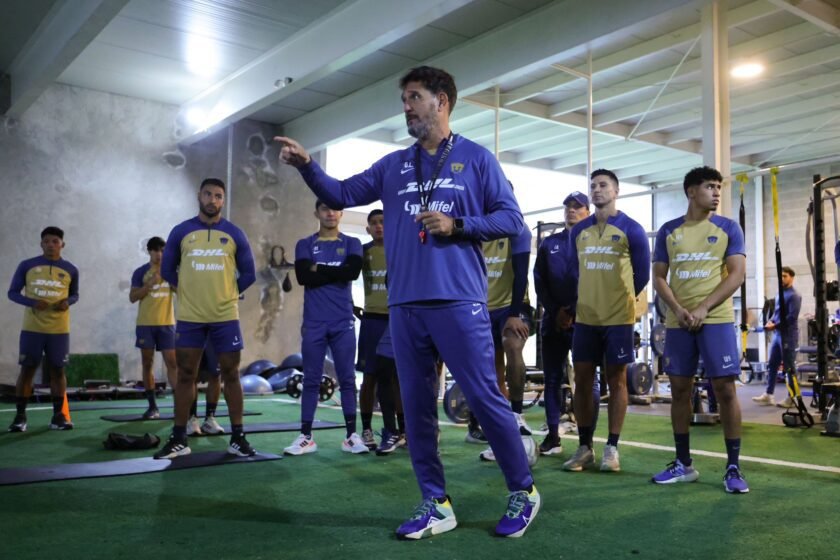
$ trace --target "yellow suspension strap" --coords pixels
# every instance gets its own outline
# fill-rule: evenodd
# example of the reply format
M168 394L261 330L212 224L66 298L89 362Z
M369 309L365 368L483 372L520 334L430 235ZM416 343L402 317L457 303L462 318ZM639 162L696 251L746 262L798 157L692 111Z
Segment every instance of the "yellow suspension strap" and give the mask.
M784 349L784 341L787 330L787 314L782 275L782 259L779 241L779 218L778 185L777 177L779 169L775 167L770 169L771 181L771 192L773 209L776 269L778 286L779 323L776 328ZM813 426L814 422L804 403L798 382L796 378L794 365L785 360L784 365L785 376L788 392L797 409L796 413L785 412L782 416L783 423L788 426L794 426L801 425L807 427ZM776 372L768 372L768 375L775 375Z

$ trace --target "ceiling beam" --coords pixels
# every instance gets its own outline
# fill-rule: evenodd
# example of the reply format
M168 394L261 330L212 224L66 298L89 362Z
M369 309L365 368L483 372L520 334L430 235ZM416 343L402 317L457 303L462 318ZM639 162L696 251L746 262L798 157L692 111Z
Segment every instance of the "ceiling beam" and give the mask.
M733 115L732 124L732 132L753 128L768 123L788 122L798 117L827 110L831 111L840 108L840 93L830 93L820 96L799 100L795 103L791 103L740 115ZM700 139L702 135L702 126L693 126L692 127L676 131L670 134L671 141L677 142Z
M789 43L814 36L816 32L812 24L802 23L769 34L734 45L730 49L730 60L734 59L753 56L766 51L783 46ZM660 86L669 79L674 71L673 65L646 74L611 84L600 84L594 92L594 104L603 103L635 92L642 88ZM588 98L584 94L553 104L549 113L554 116L587 108ZM685 61L673 78L679 79L700 71L701 67L701 60L697 49L698 56Z
M823 0L768 0L774 5L788 11L825 30L836 35L840 35L840 10L833 6Z
M207 89L179 108L178 119L183 136L177 139L181 145L189 145L232 123L237 121L308 87L331 73L340 70L465 5L472 0L431 0L409 3L386 0L355 0L343 4L325 17L301 30L288 39Z
M635 140L626 141L624 140L617 139L607 145L600 146L597 151L593 150L593 163L596 161L600 163L608 161L611 157L629 156L633 154L647 151L653 149L649 144ZM552 161L554 170L559 170L586 164L588 158L587 149L580 149L574 153L557 158ZM662 157L662 153L658 151L660 159Z
M593 74L614 68L659 52L681 46L694 40L700 33L701 28L699 22L670 32L664 33L654 38L593 60ZM553 90L580 79L567 73L563 72L530 83L503 93L503 105L511 105ZM735 26L758 19L779 10L773 6L762 0L760 0L732 10L729 15L730 25ZM578 73L589 74L588 65L583 64L572 68Z
M76 0L72 2L56 2L47 14L22 50L16 57L9 67L11 86L10 103L8 107L0 107L0 111L13 118L19 118L99 34L129 1L127 0Z
M775 79L800 71L804 69L840 59L840 43L808 53L791 57L773 64L770 69ZM650 100L645 100L598 114L593 118L596 126L622 121L638 116L647 112L650 105ZM692 86L682 90L662 95L651 110L653 112L699 100L702 95L702 86ZM767 87L763 83L741 83L739 87L732 87L733 92L756 89L758 87ZM776 88L770 88L759 93L765 104L771 90L786 91L784 86ZM800 94L808 90L803 88L810 79L799 81L800 86L795 90ZM736 110L739 100L733 93L732 110ZM820 78L838 74L834 72L821 75ZM665 118L679 119L672 115ZM740 101L747 96L742 94ZM814 83L820 83L817 79Z
M564 0L553 2L424 62L430 65L445 68L455 77L459 86L459 95L468 95L490 87L499 81L525 75L561 59L564 53L595 39L617 32L629 26L694 3L690 0L648 0L639 3L614 0L592 0L584 3L577 0ZM395 75L291 121L283 127L284 133L299 140L308 149L321 149L329 142L367 132L383 121L402 112L395 86L400 75ZM610 18L591 18L593 13L609 13Z

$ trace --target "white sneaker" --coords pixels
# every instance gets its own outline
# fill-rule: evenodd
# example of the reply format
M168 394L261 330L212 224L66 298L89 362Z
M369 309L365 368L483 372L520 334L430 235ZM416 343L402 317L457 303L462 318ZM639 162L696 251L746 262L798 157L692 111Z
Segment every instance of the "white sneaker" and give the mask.
M341 444L342 451L355 454L368 453L370 450L363 442L361 438L357 433L352 433L350 437L342 441L342 446Z
M479 455L479 459L482 461L491 462L495 462L496 460L494 453L492 448L488 447L488 448L482 451Z
M604 449L600 470L608 472L619 472L620 470L619 453L616 446L606 445Z
M199 419L195 416L191 416L187 424L186 429L186 433L188 436L197 435L203 435Z
M761 394L763 395L752 397L752 401L760 405L765 406L771 406L776 404L775 401L774 396L766 393Z
M533 430L529 427L522 414L515 413L518 428L521 436L529 436L533 435Z
M225 433L225 429L218 423L215 416L206 416L200 428L202 433L212 435L217 434L221 434Z
M781 408L785 408L787 409L792 408L796 406L796 404L790 396L788 396L785 400L780 403L777 403L776 406Z
M595 461L593 450L585 445L580 445L573 456L563 464L563 469L567 471L579 472L594 465Z
M293 455L302 455L316 452L318 448L317 445L311 435L308 436L301 433L290 446L284 448L284 454Z

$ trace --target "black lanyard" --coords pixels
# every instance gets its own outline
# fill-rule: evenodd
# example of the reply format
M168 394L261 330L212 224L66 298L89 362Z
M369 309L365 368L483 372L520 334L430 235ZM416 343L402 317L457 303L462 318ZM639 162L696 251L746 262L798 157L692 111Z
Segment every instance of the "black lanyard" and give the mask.
M430 182L427 187L422 177L421 162L421 150L423 149L418 142L415 156L415 178L420 198L420 209L422 213L428 211L431 194L443 166L451 151L454 141L454 135L450 133L445 146L437 162Z

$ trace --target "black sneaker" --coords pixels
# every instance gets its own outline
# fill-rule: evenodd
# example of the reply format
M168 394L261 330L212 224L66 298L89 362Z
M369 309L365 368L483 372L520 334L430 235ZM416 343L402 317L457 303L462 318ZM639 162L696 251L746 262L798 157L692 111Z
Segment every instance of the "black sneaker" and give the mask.
M72 430L74 426L72 422L68 422L63 414L64 413L53 414L49 427L52 430Z
M244 457L254 456L256 454L256 450L252 447L243 434L238 436L232 436L227 451L228 454Z
M391 433L386 430L383 430L382 435L382 441L379 447L375 451L376 455L380 456L389 454L395 451L399 447L400 435Z
M144 420L159 419L160 415L159 410L155 407L150 407L143 413L142 417Z
M550 455L561 454L563 450L560 442L559 438L554 438L548 434L543 441L539 446L539 451L541 455Z
M27 428L27 418L24 413L16 414L12 423L7 430L10 432L25 432Z
M177 439L172 434L161 450L152 456L156 459L173 459L180 456L184 456L190 454L191 450L187 442L186 438L182 439Z
M465 443L482 444L487 444L487 439L480 427L476 426L477 427L469 427L465 439Z

